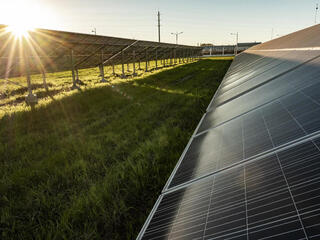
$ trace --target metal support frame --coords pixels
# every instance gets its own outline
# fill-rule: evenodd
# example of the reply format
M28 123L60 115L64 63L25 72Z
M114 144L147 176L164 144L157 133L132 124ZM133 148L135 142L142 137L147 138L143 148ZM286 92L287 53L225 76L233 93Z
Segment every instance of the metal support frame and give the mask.
M75 72L76 72L75 68L74 59L74 51L75 50L71 49L71 64L72 74L73 84L71 88L72 90L76 89L80 89L79 85L78 87L77 84L76 77Z
M102 49L101 52L101 62L100 69L101 81L99 82L109 82L105 79L104 68L104 64L103 66L104 58L104 53Z
M124 52L122 49L121 54L121 58L122 72L121 78L126 78L124 64Z
M133 76L137 76L136 72L135 59L135 51L133 51Z
M112 73L115 77L116 74L115 73L115 66L113 60L112 63Z
M189 51L187 49L186 54L186 62L189 63Z
M149 51L145 50L145 65L146 69L145 67L145 72L148 72L148 52Z
M43 86L47 92L48 90L49 92L48 86L46 80L46 74L44 70L42 70L43 85Z
M30 68L29 58L28 53L30 52L26 49L25 48L24 55L24 65L26 76L28 88L28 95L25 96L25 100L27 104L31 106L33 108L38 102L38 100L36 94L33 94L32 89L31 81Z
M155 68L157 71L158 67L158 52L156 48L155 53Z
M78 84L80 80L79 77L79 73L77 68L75 69L76 77L76 81Z

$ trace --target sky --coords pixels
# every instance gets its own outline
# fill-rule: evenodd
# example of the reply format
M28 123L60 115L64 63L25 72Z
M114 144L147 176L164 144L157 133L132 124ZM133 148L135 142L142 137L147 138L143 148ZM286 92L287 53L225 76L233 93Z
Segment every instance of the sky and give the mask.
M119 0L115 1L107 0L0 0L1 4L0 24L22 24L35 27L93 34L92 30L96 28L97 34L101 35L157 41L157 10L161 12L161 42L175 43L175 37L171 32L184 32L179 37L179 44L197 45L198 43L235 44L235 36L230 33L239 32L239 42L264 42L310 26L315 24L315 16L317 0L159 0L155 1L149 0ZM320 23L320 9L317 22Z

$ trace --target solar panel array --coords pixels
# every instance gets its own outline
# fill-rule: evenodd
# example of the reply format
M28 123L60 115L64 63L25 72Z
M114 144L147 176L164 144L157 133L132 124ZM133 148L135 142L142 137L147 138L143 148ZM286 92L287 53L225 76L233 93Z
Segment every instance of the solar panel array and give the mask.
M237 56L232 64L183 153L140 233L137 239L220 239L245 240L266 239L320 239L320 24L254 47Z
M18 38L8 31L6 25L0 25L0 77L6 78L18 75L24 75L23 68L24 55L28 58L29 64L29 72L34 73L51 72L67 70L71 70L72 60L75 69L81 69L91 67L96 67L102 64L105 65L125 64L134 62L166 59L193 58L199 55L202 48L193 46L180 45L130 39L111 37L94 35L41 29L36 29L33 31L29 31L27 38Z

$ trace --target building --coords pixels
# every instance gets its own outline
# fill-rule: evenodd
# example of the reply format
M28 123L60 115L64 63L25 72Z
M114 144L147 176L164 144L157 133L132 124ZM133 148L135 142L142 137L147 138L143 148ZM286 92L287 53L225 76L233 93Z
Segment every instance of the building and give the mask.
M214 45L204 44L200 46L203 46L202 54L205 55L231 55L235 54L235 45ZM262 42L250 42L246 43L238 43L238 48L237 53L239 53L243 51L261 43Z

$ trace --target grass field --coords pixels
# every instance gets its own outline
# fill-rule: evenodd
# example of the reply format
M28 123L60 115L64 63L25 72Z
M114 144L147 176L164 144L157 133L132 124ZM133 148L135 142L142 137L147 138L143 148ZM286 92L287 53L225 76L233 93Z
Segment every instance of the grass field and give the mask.
M205 59L198 62L188 64L151 74L125 80L112 79L112 84L98 84L97 69L80 70L80 78L88 85L81 91L70 91L70 72L47 74L51 93L46 93L38 87L35 91L42 100L35 110L30 111L21 100L25 92L18 87L5 86L6 96L0 99L2 114L0 120L0 239L134 239L138 233L178 159L230 64L230 60ZM41 84L41 76L33 76L34 84ZM22 82L18 78L12 80Z

